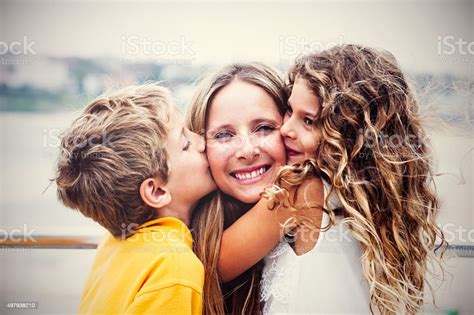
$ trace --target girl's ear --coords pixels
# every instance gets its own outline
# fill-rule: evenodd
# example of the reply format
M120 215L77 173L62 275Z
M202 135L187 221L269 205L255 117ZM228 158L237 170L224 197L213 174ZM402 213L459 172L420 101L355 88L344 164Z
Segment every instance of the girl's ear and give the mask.
M161 208L167 206L171 202L172 198L170 192L166 188L166 187L162 181L155 178L149 178L144 180L140 186L140 195L143 201L149 206L153 208Z

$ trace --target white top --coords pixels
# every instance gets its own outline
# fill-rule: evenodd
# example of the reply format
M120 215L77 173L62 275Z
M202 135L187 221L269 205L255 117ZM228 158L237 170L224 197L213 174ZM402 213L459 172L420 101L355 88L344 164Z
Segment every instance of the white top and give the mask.
M277 314L281 313L290 314L370 314L369 301L369 289L363 274L360 259L362 252L358 241L353 238L345 223L340 220L326 232L321 232L314 248L301 256L297 256L286 240L282 240L264 259L265 263L260 287L260 300L263 304L263 314ZM329 207L337 207L341 204L338 198L332 196L329 202ZM329 223L329 216L324 212L322 220L322 228ZM326 199L329 189L329 184L323 181L324 185L324 195Z

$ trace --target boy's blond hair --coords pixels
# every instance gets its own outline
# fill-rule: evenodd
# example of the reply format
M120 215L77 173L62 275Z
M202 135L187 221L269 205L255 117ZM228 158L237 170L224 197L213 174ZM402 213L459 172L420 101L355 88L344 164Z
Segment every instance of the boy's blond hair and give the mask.
M139 187L144 180L151 177L158 178L166 182L169 176L168 157L164 146L168 132L168 124L177 111L170 93L166 88L153 84L127 87L99 97L86 107L81 114L64 133L62 137L56 171L57 197L68 207L79 210L82 214L96 221L116 237L127 237L133 234L137 226L155 218L156 211L144 203L139 192Z

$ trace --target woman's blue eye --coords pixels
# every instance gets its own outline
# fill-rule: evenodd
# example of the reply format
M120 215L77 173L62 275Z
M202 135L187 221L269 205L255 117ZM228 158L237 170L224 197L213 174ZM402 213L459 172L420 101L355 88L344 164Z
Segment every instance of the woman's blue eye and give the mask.
M256 131L259 132L271 132L275 130L275 127L271 125L262 125L258 127Z
M222 132L218 132L214 137L216 139L224 139L229 138L233 135L228 131L220 131Z

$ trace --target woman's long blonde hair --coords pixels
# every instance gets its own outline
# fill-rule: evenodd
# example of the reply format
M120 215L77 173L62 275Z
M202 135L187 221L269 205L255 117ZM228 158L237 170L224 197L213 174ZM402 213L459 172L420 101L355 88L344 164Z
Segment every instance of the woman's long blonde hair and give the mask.
M235 280L230 283L229 292L226 300L231 309L225 310L222 289L217 270L221 240L224 229L236 221L241 214L248 210L252 205L244 204L222 192L218 191L201 201L194 213L192 223L192 228L194 235L194 250L205 266L204 303L203 314L222 314L226 311L235 314L260 314L259 295L259 285L261 274L261 261ZM246 64L233 64L225 67L213 74L205 77L199 85L191 103L187 116L187 127L194 132L205 135L208 112L213 99L221 89L235 80L240 80L254 85L261 88L272 97L280 113L284 113L287 97L284 81L277 71L270 67L259 63L250 63Z
M306 178L300 174L313 172L312 164L331 182L333 192L337 194L343 206L343 214L354 237L360 242L363 252L361 259L364 274L369 286L371 311L375 307L381 314L416 313L423 307L425 280L429 257L439 262L433 251L439 246L443 254L447 245L442 232L436 223L440 204L435 193L428 139L421 120L417 101L395 59L390 53L356 45L341 45L319 53L310 54L299 58L289 71L289 88L293 85L297 77L305 79L311 89L318 97L322 107L312 128L321 130L322 138L313 163L302 163L293 169L300 179L298 185ZM289 174L287 170L280 172L277 182L282 183ZM273 195L277 202L283 196ZM333 219L335 214L328 210Z

